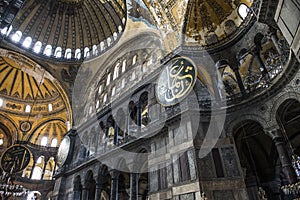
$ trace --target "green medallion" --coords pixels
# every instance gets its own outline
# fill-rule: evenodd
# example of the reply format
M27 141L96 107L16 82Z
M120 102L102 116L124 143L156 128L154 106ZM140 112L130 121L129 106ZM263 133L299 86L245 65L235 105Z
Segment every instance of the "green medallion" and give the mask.
M21 171L25 169L29 163L30 161L31 154L29 150L29 149L22 145L14 145L10 147L2 154L1 161L1 167L5 172L12 173L16 173Z

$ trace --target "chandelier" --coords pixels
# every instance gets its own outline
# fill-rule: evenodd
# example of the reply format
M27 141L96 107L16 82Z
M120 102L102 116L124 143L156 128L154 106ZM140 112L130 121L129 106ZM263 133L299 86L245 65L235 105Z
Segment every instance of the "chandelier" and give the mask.
M25 196L28 192L28 190L24 187L22 185L16 184L12 181L14 180L13 175L16 173L20 172L26 168L30 160L30 151L24 146L16 144L12 146L5 150L5 151L2 155L0 160L0 164L2 169L2 174L0 178L0 196L5 198L13 196L16 197Z
M11 176L12 174L4 172L3 173L1 177L0 190L0 196L3 197L11 197L9 196L18 197L25 196L28 192L28 190L24 187L23 186L18 184L14 184L12 180L11 181Z
M281 187L282 191L287 195L296 195L300 194L300 181L297 182L297 183L285 185ZM298 155L294 154L292 156L292 164L296 174L298 181L300 178L300 157Z

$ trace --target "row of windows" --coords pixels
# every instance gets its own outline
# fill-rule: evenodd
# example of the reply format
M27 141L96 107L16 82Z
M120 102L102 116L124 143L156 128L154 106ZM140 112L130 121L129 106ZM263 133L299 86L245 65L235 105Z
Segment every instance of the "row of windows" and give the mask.
M43 136L40 143L41 146L47 146L48 144L48 137L47 136ZM57 147L58 143L58 142L57 138L53 138L51 141L51 145L49 146L53 147Z
M30 113L31 109L31 106L30 105L26 105L25 107L25 111L24 109L25 113ZM48 111L51 112L53 111L53 106L50 102L48 105ZM2 107L4 103L4 101L1 97L0 99L0 107Z
M98 45L93 45L91 51L89 47L85 47L83 51L83 58L90 58L91 53L94 57L95 56L99 55L99 50L103 51L106 49L104 40ZM37 54L41 53L42 47L42 42L38 41L33 44L32 43L32 38L29 36L24 39L24 40L22 44L23 47L28 49L29 48L33 45L32 50ZM43 54L49 57L53 56L56 58L62 58L63 56L63 52L61 47L56 47L53 53L53 49L52 45L48 44L44 49ZM22 37L22 32L20 31L16 31L15 33L10 36L11 40L16 43L20 42L20 41ZM107 38L106 41L107 47L110 47L114 41L118 40L118 33L114 31L112 38ZM71 48L67 48L64 53L64 58L67 59L71 59L72 57L72 52ZM6 27L2 29L1 30L2 35L6 35L6 36L10 35L11 29L12 31L12 26L8 27L10 28ZM74 54L74 58L78 59L82 59L82 52L80 48L76 49ZM121 26L118 27L118 28L120 34L123 30Z
M112 80L111 79L111 73L108 73L107 77L106 78L106 82L105 84L101 84L98 89L98 93L97 96L100 97L103 91L104 86L103 85L109 86L113 81L119 77L120 69L121 66L121 73L124 73L126 70L126 65L127 61L125 58L122 62L122 67L120 62L118 62L115 66L113 73ZM143 73L146 68L148 66L149 66L155 62L153 61L155 60L151 59L149 60L143 64L143 69L142 67ZM134 69L132 72L131 70L130 80L128 81L132 81L136 79L136 73ZM102 95L102 103L106 103L108 99L108 93L104 93L106 94ZM126 82L126 78L123 78L119 87L122 89L125 87ZM110 96L113 97L116 93L116 86L112 86ZM134 55L132 58L132 65L135 65L137 61L137 55ZM99 98L96 102L96 109L98 109L100 105L100 101ZM90 107L91 112L90 113L92 112L91 108Z

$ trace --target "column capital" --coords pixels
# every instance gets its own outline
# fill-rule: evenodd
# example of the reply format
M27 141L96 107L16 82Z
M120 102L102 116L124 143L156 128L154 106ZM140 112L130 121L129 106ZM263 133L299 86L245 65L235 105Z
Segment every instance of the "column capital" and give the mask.
M279 139L277 138L281 138L283 137L282 132L279 128L275 127L271 127L273 128L268 128L264 130L267 135L271 137L272 140Z
M118 179L120 174L120 171L113 169L114 170L110 170L109 173L110 174L112 179Z

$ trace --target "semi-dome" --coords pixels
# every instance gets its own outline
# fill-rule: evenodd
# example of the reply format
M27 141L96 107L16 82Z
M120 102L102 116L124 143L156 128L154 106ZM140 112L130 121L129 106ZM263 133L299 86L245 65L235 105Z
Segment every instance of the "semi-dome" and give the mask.
M39 65L30 59L20 54L2 49L0 49L0 107L1 113L0 117L1 121L5 127L11 127L9 133L6 134L12 134L14 140L33 143L41 146L42 139L45 135L48 141L45 145L50 145L52 139L56 139L59 143L68 129L68 124L71 120L71 116L70 105L66 95L59 83L54 77ZM9 141L7 142L11 143L14 141Z

